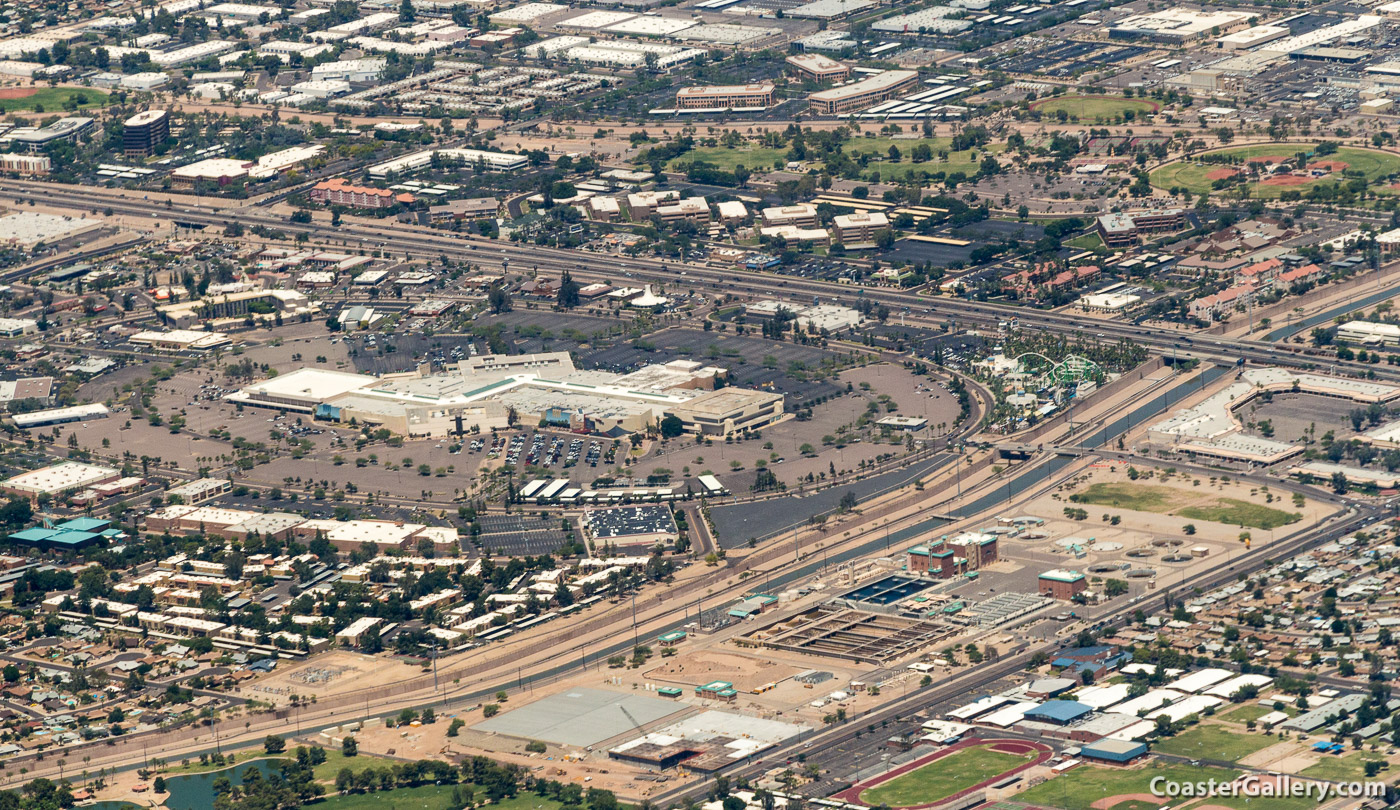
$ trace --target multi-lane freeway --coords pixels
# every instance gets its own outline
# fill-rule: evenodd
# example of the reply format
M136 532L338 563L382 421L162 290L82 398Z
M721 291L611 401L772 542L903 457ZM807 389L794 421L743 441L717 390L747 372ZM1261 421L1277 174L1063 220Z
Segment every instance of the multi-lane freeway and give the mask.
M1125 322L1095 321L1089 326L1081 316L992 302L983 302L929 295L925 291L843 285L832 282L710 266L528 245L445 232L392 221L376 222L348 219L337 227L324 220L298 224L268 209L254 206L216 208L191 201L177 204L139 198L123 190L85 188L7 179L0 181L0 195L43 199L48 204L87 210L106 209L125 217L142 217L194 226L223 228L233 223L277 230L292 236L306 234L312 242L358 250L382 250L391 255L427 259L445 258L490 269L506 265L515 270L569 271L580 280L634 281L765 297L784 297L801 303L819 299L849 303L860 297L886 306L896 313L906 314L906 323L918 326L939 326L951 323L987 328L1015 319L1022 328L1083 335L1108 341L1131 340L1164 354L1230 362L1240 359L1255 363L1302 367L1325 366L1400 382L1400 367L1357 363L1309 353L1301 346L1279 346L1266 342L1219 336L1202 337L1173 329Z
M786 298L806 302L816 299L850 303L858 297L886 305L915 325L958 324L985 327L1016 318L1022 327L1069 334L1085 332L1085 322L1076 316L996 303L968 301L905 290L851 287L823 281L582 251L559 250L446 233L399 223L347 220L336 228L323 220L297 224L266 208L254 206L216 208L189 202L174 204L144 199L118 190L83 188L0 179L0 194L83 210L110 209L123 217L173 221L196 226L222 228L237 222L247 229L262 227L293 235L307 234L312 243L354 250L382 250L393 255L435 260L441 257L490 269L507 264L514 270L568 271L581 280L648 282L709 292ZM1176 353L1229 363L1241 358L1252 362L1298 366L1326 364L1400 381L1400 368L1341 363L1260 342L1219 337L1203 338L1168 329L1113 322L1094 322L1089 336L1111 341L1130 339L1163 353ZM1032 642L1018 652L927 689L917 690L879 710L768 755L781 759L803 751L851 751L859 729L982 689L1024 667L1030 656L1048 646ZM1379 512L1369 507L1353 507L1345 514L1296 536L1244 554L1194 584L1207 589L1264 566L1266 562L1339 537L1374 519ZM1099 624L1117 624L1139 605L1123 599L1093 618ZM704 787L692 785L660 797L662 804L694 795ZM752 775L770 765L752 763L729 775ZM572 661L547 674L560 676L577 666ZM876 745L881 735L871 735L859 745ZM190 743L184 753L196 752L200 744ZM477 697L475 690L456 699Z

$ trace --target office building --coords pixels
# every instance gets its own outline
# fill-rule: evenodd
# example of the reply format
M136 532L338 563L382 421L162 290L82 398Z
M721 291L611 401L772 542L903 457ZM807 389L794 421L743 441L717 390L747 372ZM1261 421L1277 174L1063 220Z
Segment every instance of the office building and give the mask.
M910 70L890 70L853 83L812 94L809 98L811 112L821 115L837 115L862 110L880 102L899 97L918 86L918 72Z

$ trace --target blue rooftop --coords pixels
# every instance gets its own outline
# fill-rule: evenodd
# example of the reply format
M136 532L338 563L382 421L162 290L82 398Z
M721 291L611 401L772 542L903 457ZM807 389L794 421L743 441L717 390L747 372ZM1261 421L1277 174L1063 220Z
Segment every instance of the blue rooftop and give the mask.
M100 532L110 527L111 521L88 517L81 517L72 519L57 525L56 528L63 530L89 532Z
M58 530L46 538L44 542L51 544L56 544L73 547L79 547L90 543L102 536L94 532L82 531Z
M11 534L7 537L10 541L36 543L47 539L51 536L58 533L56 530L36 527L18 531Z
M1062 651L1059 655L1064 658L1084 659L1091 658L1101 658L1109 656L1114 652L1115 648L1104 645L1098 645L1084 647L1074 648Z
M1091 707L1076 701L1064 700L1056 700L1047 702L1025 712L1025 718L1035 720L1043 720L1055 723L1068 723L1094 711Z

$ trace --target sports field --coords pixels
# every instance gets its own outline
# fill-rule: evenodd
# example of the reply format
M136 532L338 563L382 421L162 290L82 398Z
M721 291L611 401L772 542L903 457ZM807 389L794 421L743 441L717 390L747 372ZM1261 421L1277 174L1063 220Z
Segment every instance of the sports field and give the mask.
M8 87L0 89L0 110L7 112L19 111L62 112L66 110L95 108L105 106L110 103L109 94L103 91L86 88L48 87Z
M996 750L997 742L962 748L860 793L860 802L872 807L913 807L935 803L950 797L1034 760L1037 753L1015 753L1005 750Z
M1107 96L1068 95L1038 100L1030 104L1030 108L1038 111L1045 115L1057 115L1062 109L1068 116L1084 121L1102 120L1106 121L1121 118L1126 111L1131 111L1138 115L1154 114L1159 108L1159 103L1146 100Z
M1230 155L1240 159L1240 165L1234 165L1180 161L1155 169L1150 176L1151 184L1162 189L1184 188L1196 195L1212 192L1212 183L1249 161L1290 160L1299 152L1310 152L1316 148L1315 143L1284 143L1279 144L1259 144L1214 150L1208 154ZM1325 163L1332 171L1326 176L1314 178L1282 176L1249 183L1251 195L1258 198L1276 198L1289 188L1305 193L1320 184L1333 184L1341 181L1341 170L1352 170L1364 173L1368 180L1374 181L1400 172L1400 155L1377 150L1352 147L1339 147L1335 153L1313 159L1317 164Z
M1149 788L1153 779L1160 776L1167 780L1191 782L1213 779L1221 781L1232 780L1240 774L1236 771L1217 768L1154 764L1144 768L1125 769L1090 766L1080 767L1028 789L1016 796L1018 802L1067 810L1100 810L1111 803L1114 810L1152 810L1176 802L1165 797L1153 798Z
M1259 734L1241 734L1236 730L1217 725L1199 725L1173 737L1160 740L1153 747L1157 752L1198 759L1207 759L1234 763L1247 756L1274 744L1277 739Z
M1153 810L1187 803L1186 799L1155 796L1151 793L1152 780L1160 776L1165 782L1194 783L1206 781L1229 782L1241 775L1239 771L1208 766L1170 765L1155 762L1147 767L1126 769L1091 766L1082 766L1019 793L1014 797L1017 803L1068 810ZM1222 807L1235 810L1317 810L1317 802L1305 798L1241 797L1213 797L1191 804L1196 807Z

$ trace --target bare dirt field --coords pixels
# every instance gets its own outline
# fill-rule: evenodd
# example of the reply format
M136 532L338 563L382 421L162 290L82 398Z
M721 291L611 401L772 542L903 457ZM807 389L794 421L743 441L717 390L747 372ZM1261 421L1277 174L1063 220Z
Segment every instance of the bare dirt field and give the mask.
M645 678L683 685L700 685L716 680L729 681L739 691L750 692L756 687L788 678L800 672L798 668L741 654L716 651L699 651L667 659L662 665L645 672Z
M289 666L284 665L266 676L241 687L240 692L245 697L282 704L289 702L291 695L314 696L320 699L419 674L417 670L399 661L344 651L332 651L315 656L297 665Z

